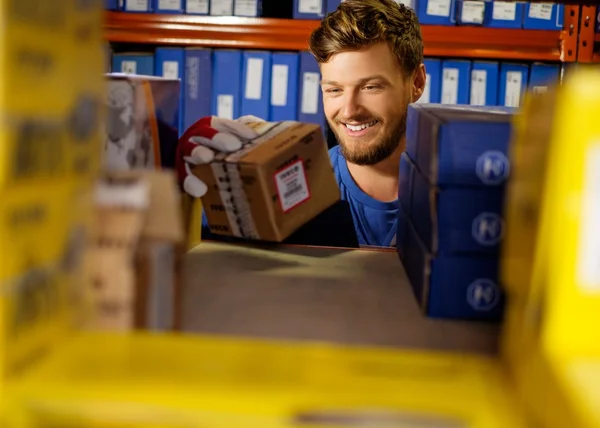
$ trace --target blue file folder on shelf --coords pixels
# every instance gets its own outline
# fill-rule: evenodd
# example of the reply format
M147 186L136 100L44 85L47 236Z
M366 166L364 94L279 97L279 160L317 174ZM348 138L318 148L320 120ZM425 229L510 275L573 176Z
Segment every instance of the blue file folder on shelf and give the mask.
M273 52L272 57L271 88L269 121L298 120L298 96L299 54L294 52Z
M418 101L418 103L440 103L441 95L441 61L437 59L430 59L424 59L424 63L426 70L426 85L423 93L421 97Z
M553 3L527 3L525 6L525 12L523 22L523 29L544 30L559 30L563 28L564 16L564 5Z
M185 9L185 13L187 14L208 15L210 8L210 4L209 0L186 0Z
M534 92L541 92L546 91L549 86L558 84L560 77L560 66L557 64L545 64L533 63L530 69L529 88Z
M459 60L447 60L442 62L442 89L441 102L444 104L469 104L469 91L471 75L471 62Z
M325 119L323 110L322 95L320 84L320 71L317 63L314 57L308 52L305 51L300 53L300 66L299 89L300 95L298 120L302 122L314 123L320 125L325 134Z
M211 115L212 70L212 50L205 48L187 48L185 51L185 74L183 88L184 99L183 102L184 107L183 114L183 131L187 129L200 118Z
M499 63L495 62L481 61L476 61L472 64L470 88L470 104L477 106L494 106L498 104Z
M524 64L519 64L503 63L501 66L499 92L499 104L508 107L520 107L524 93L527 87L528 81L528 66Z
M121 73L154 76L154 57L152 54L142 53L114 53L112 59L112 72Z
M152 0L154 4L152 8L155 13L162 14L183 14L185 11L185 0Z
M455 0L415 0L416 11L420 24L431 25L456 25L455 16Z
M149 13L153 12L153 0L124 0L123 10L127 12L134 12Z
M293 19L300 19L319 20L324 17L325 7L325 0L293 0Z
M267 51L254 51L248 50L243 53L243 95L241 105L241 115L253 115L264 119L268 119L269 111L271 72L271 53Z
M523 3L508 1L494 1L486 7L484 26L492 28L509 28L518 29L522 28L525 4Z
M183 48L165 48L161 47L156 49L155 54L155 75L170 79L180 79L179 119L178 128L180 135L183 131L183 115L180 113L183 112L183 80L185 67L184 50Z
M213 80L211 110L213 115L224 118L232 119L236 119L240 116L241 106L242 57L242 50L224 49L222 50L215 50L213 54Z

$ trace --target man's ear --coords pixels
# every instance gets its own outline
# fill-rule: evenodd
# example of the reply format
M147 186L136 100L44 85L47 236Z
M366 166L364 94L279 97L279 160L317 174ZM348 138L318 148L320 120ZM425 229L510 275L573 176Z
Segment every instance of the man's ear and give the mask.
M413 74L411 90L411 102L417 102L423 94L425 88L426 82L426 71L425 66L422 62Z

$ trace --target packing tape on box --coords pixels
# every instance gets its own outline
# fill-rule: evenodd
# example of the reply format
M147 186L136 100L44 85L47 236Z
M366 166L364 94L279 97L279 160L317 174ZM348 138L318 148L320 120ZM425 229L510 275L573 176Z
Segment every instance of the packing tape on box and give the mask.
M240 238L261 239L259 235L242 179L239 172L238 162L252 150L270 140L277 135L298 124L294 121L286 121L282 122L267 122L248 124L259 132L259 136L245 143L240 150L230 154L219 153L211 165L212 172L219 189L220 196L228 218L233 235Z

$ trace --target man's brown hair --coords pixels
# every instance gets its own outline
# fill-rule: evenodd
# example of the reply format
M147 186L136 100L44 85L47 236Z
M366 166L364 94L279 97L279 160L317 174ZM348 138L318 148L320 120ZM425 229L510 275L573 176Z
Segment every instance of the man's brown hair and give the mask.
M364 48L383 41L387 42L398 60L406 76L410 76L423 61L423 42L419 23L415 12L410 8L393 0L346 0L341 3L337 10L326 17L318 28L313 31L310 38L309 49L319 63L327 62L332 55L340 52Z

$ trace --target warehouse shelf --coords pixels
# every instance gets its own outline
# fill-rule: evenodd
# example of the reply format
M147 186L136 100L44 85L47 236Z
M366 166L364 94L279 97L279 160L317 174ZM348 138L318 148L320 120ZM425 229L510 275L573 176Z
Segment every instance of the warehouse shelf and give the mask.
M263 18L221 17L182 15L141 14L117 12L107 12L105 24L105 39L112 42L136 43L181 46L204 46L218 48L266 49L271 50L307 50L310 32L319 25L319 21ZM560 31L551 31L449 26L423 26L422 29L425 45L425 56L541 61L576 61L577 40L576 31L573 38L573 28Z

